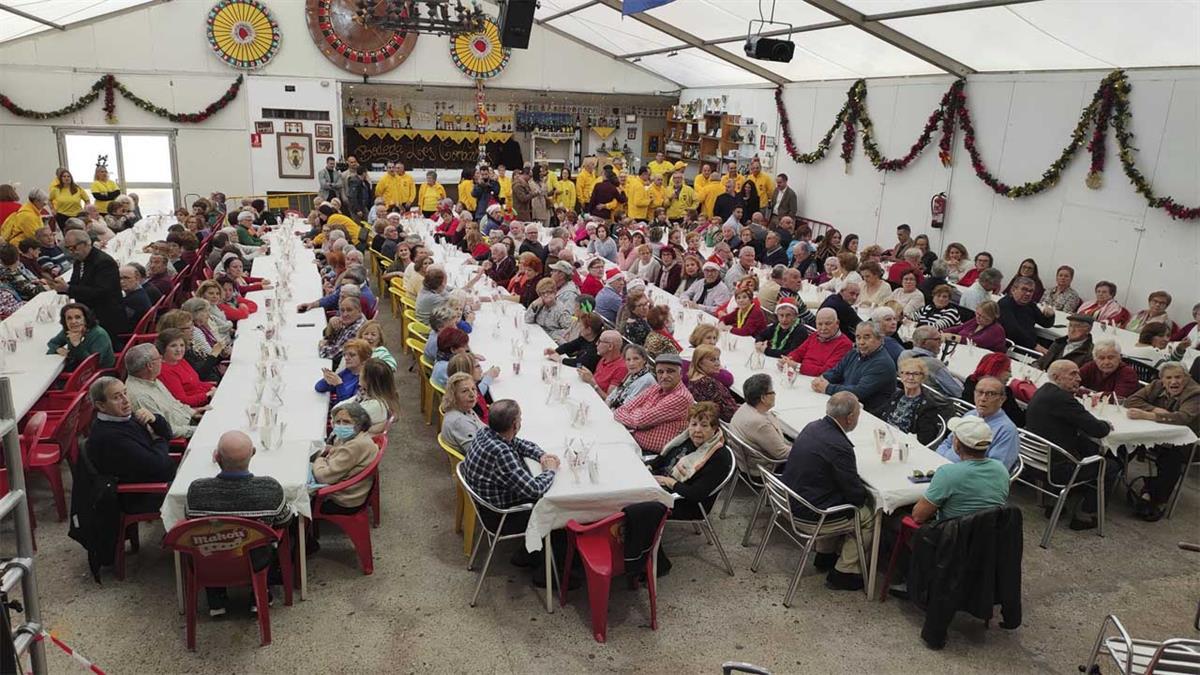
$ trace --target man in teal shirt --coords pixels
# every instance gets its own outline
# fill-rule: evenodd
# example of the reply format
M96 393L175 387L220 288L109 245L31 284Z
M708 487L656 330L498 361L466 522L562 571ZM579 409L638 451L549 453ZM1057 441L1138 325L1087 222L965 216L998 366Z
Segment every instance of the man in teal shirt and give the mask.
M1009 492L1009 472L1001 462L986 456L992 441L992 430L985 420L975 416L952 419L948 426L954 433L954 449L961 461L939 467L925 493L914 507L912 517L920 524L936 518L940 520L964 516L983 509L1005 505Z

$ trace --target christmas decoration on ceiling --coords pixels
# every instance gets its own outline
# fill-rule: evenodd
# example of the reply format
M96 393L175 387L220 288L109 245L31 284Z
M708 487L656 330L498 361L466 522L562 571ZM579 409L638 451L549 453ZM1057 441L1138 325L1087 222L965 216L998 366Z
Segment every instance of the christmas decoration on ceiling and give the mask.
M1153 208L1164 209L1173 219L1188 220L1200 219L1200 207L1189 207L1168 196L1157 195L1148 181L1134 163L1135 148L1130 127L1132 115L1129 103L1130 84L1124 71L1118 69L1105 77L1082 112L1066 146L1038 179L1015 185L1002 182L987 167L980 153L963 80L956 80L943 96L937 109L931 113L920 136L903 158L887 159L878 148L873 124L866 107L867 84L862 80L856 81L847 92L847 100L813 152L799 153L792 136L782 88L777 88L774 95L787 154L797 163L814 164L825 157L838 130L842 130L841 156L848 172L856 141L857 129L861 128L864 152L873 166L880 171L899 171L907 167L931 143L934 133L940 128L939 157L943 165L950 166L952 159L952 143L956 125L963 129L963 141L976 176L997 194L1014 199L1033 196L1053 187L1058 183L1065 168L1084 145L1092 157L1085 185L1093 189L1101 187L1105 164L1107 131L1112 128L1117 141L1119 159L1124 173L1137 193Z
M244 78L241 74L219 99L208 105L204 110L194 113L173 113L138 96L131 91L111 74L106 74L100 78L90 87L88 92L70 104L60 109L48 111L34 111L20 107L4 94L0 93L0 106L19 117L41 120L62 117L80 111L98 99L103 92L105 98L104 107L107 121L111 124L116 123L116 115L115 94L118 93L141 109L176 123L198 123L203 122L224 108L237 97Z
M511 49L502 46L498 27L492 20L484 20L482 29L457 34L450 39L450 56L457 68L467 76L476 79L488 79L500 74L506 66L511 56Z
M359 15L360 8L355 0L306 0L306 14L310 35L322 54L339 68L358 75L378 75L393 70L406 60L414 48L418 35L415 31L404 33L366 24Z
M263 67L272 60L279 50L281 33L278 24L267 7L257 0L220 0L209 12L206 23L206 35L210 46L221 59L234 68L245 70L251 70Z

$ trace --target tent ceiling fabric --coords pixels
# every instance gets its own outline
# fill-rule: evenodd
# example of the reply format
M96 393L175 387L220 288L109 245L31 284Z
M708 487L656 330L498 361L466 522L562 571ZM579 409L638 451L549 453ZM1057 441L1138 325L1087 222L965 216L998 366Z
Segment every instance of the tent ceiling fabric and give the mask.
M69 28L72 24L94 18L142 4L148 4L146 0L0 0L0 4L55 24ZM6 41L49 30L53 27L0 9L0 42Z
M1200 3L1195 0L1012 0L840 0L845 6L894 31L977 72L988 72L1190 66L1200 65ZM677 39L636 20L603 3L586 0L541 0L540 17L558 16L548 24L687 87L764 84L762 77L702 50L685 46ZM795 33L796 55L791 63L752 61L781 78L792 81L928 75L947 72L853 25L839 24L837 18L801 0L774 0L774 19L805 30ZM759 0L677 0L644 13L696 38L692 44L712 44L731 55L744 58L743 39L721 42L746 30L751 20L759 18ZM770 17L772 0L762 0L763 16ZM893 19L895 12L920 14Z

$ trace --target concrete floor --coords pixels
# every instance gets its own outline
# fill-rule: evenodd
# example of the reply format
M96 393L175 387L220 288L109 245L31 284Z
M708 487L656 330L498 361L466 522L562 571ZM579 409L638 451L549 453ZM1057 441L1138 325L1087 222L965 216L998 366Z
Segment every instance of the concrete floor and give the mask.
M452 531L453 490L445 458L417 411L417 380L401 366L400 385L413 410L397 422L383 467L383 522L374 532L374 576L362 576L347 538L328 528L320 551L309 561L310 599L285 608L279 598L271 612L273 645L259 649L256 625L244 607L219 619L199 618L196 653L183 648L183 618L176 609L171 558L159 548L161 524L143 525L141 554L129 556L127 580L118 583L106 569L99 586L90 579L83 550L66 536L66 525L54 521L52 502L40 479L33 479L38 502L40 583L45 622L60 638L110 673L425 672L717 672L724 660L751 661L775 672L902 673L1073 673L1086 658L1103 616L1115 612L1135 637L1197 637L1190 627L1200 592L1200 556L1177 549L1178 540L1200 541L1200 481L1190 479L1175 519L1148 525L1132 518L1123 502L1110 505L1107 538L1058 528L1049 551L1036 546L1046 523L1028 488L1016 486L1014 498L1025 510L1024 621L1020 630L1008 631L960 616L951 627L948 646L941 652L927 651L918 638L923 615L905 601L867 602L862 594L828 591L810 566L791 610L781 604L799 550L782 537L773 538L758 574L748 570L754 549L738 546L753 504L741 494L716 527L737 573L727 577L715 549L688 528L669 528L666 539L675 567L659 584L659 629L650 631L646 591L633 593L616 583L611 598L607 645L592 640L585 589L574 591L567 606L547 615L525 572L507 564L514 542L503 546L475 609L467 605L477 577L466 570L461 538ZM68 657L48 647L51 673L76 672ZM4 529L0 548L11 553L12 532ZM381 317L395 334L399 328L385 309ZM397 353L400 341L394 333L389 341Z

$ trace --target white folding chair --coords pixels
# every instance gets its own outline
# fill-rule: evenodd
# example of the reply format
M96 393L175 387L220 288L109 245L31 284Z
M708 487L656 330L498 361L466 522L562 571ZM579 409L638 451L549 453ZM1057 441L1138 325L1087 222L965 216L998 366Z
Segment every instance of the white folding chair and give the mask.
M480 546L486 537L488 544L488 550L478 582L469 605L474 607L490 566L497 544L501 541L525 538L525 530L513 533L504 533L504 526L509 516L516 513L532 511L533 504L523 504L505 509L496 508L479 496L470 485L463 474L463 463L459 463L455 469L459 482L470 497L475 506L476 516L480 534L473 547L467 568L469 571L474 569L474 562ZM500 515L500 520L494 529L490 529L481 515L484 510Z
M789 488L775 475L763 473L763 498L769 502L772 514L767 530L751 564L751 571L756 572L772 532L777 528L802 548L802 555L791 580L783 603L785 607L790 607L810 553L818 539L849 534L854 537L858 550L860 564L865 569L867 562L857 507L848 504L822 509L818 509ZM818 518L815 522L801 521L794 516L791 507L792 500L801 505ZM869 588L864 587L864 591L869 594Z
M1080 460L1052 442L1023 429L1018 429L1019 439L1019 454L1022 460L1021 470L1032 468L1040 474L1037 478L1044 479L1044 484L1016 475L1015 479L1045 495L1053 497L1056 501L1048 524L1040 543L1041 548L1048 548L1052 534L1071 490L1091 484L1095 486L1097 497L1098 536L1104 537L1105 519L1105 491L1104 486L1105 460L1100 454L1093 455ZM1055 483L1050 471L1051 461L1068 463L1073 466L1070 478L1064 483ZM1080 479L1082 469L1092 465L1097 465L1095 478Z
M1012 358L1028 365L1034 365L1041 358L1042 354L1038 351L1017 345L1011 340L1005 340L1008 344L1008 355Z
M1123 675L1200 675L1200 640L1179 638L1157 641L1131 638L1128 632L1115 615L1108 615L1103 622L1084 672L1088 674L1100 672L1100 661L1110 662Z
M731 449L726 445L719 450L730 454L730 469L727 475L715 489L707 495L704 501L710 505L706 508L703 502L698 504L701 516L697 519L686 519L677 516L678 511L674 511L667 523L690 523L700 528L705 535L709 543L715 545L727 571L730 576L734 576L734 571L725 551L711 523L708 512L712 507L721 493L734 479L737 473L736 459Z

